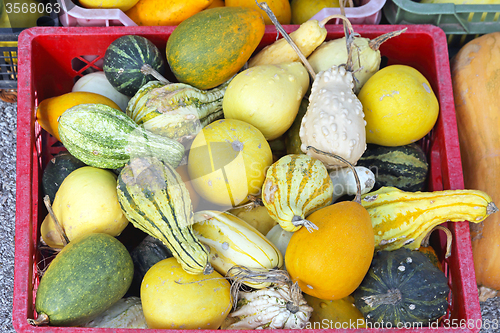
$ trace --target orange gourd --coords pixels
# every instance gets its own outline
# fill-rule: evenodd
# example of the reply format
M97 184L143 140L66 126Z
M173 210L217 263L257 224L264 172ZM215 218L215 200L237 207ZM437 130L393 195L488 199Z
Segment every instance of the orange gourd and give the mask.
M452 62L452 79L463 171L465 188L472 188L487 192L495 202L500 200L500 77L500 32L494 32L474 39L462 47ZM477 284L500 291L500 215L494 213L479 224L470 223L472 247Z
M289 0L265 0L267 4L281 24L291 24L291 15L292 17L291 6ZM273 24L267 13L258 7L256 0L225 0L225 6L232 7L240 6L252 8L258 10L261 14L264 20L266 25L271 25ZM260 3L264 2L264 0L257 0Z
M172 26L177 25L186 19L203 10L209 6L214 0L139 0L135 6L125 12L127 16L134 21L137 25L144 26Z
M354 173L357 185L357 193L353 201L344 201L333 204L320 209L307 216L307 220L316 225L318 229L311 232L304 228L294 232L287 247L285 257L285 265L293 282L297 282L302 291L307 294L325 300L338 300L348 296L360 285L369 269L375 251L375 238L371 218L368 212L361 204L361 187L359 179L353 165L344 159L336 155L321 151L311 146L306 147L319 154L324 154L337 159L348 165Z

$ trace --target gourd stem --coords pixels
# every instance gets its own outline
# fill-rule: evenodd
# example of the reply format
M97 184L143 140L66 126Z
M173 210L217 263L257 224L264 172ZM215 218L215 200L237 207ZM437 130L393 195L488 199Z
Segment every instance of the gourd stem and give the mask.
M361 298L368 306L372 308L385 304L393 305L397 303L402 300L402 295L399 289L389 289L386 294L381 294L369 296L366 296Z
M292 39L287 33L279 22L274 14L267 4L266 2L259 2L256 0L255 1L259 8L266 12L278 31L280 32L285 39L294 50L297 54L311 76L314 81L316 75L315 71L302 53L299 48Z
M278 269L252 268L248 268L244 266L232 266L227 272L225 276L233 280L230 289L230 293L233 303L233 307L236 308L240 288L244 283L259 284L265 283L280 284L291 284L291 278L287 271Z
M59 222L57 218L52 209L49 196L45 195L43 199L45 205L50 215L53 220L56 227L56 229L62 240L64 246L65 246L70 242L63 228Z
M389 39L397 36L403 33L408 29L404 27L404 29L396 31L393 31L379 36L369 41L369 46L372 50L377 51L383 43Z
M334 14L325 18L319 22L320 27L324 27L331 19L336 18L343 20L344 23L347 24L349 30L352 31L354 30L350 21L346 19L345 15L339 14Z
M316 148L312 146L307 146L306 150L312 149L314 152L332 157L344 163L352 170L356 183L357 188L357 192L353 201L358 203L361 204L361 183L358 175L354 167L351 163L340 156L338 155L323 151Z
M491 203L488 203L486 210L487 215L490 215L496 212L498 212L499 209L497 207L493 202L489 202Z
M314 231L312 230L318 230L318 227L313 223L308 220L303 218L299 216L294 216L291 221L294 226L304 226L310 233Z
M300 309L300 300L302 296L302 292L298 284L298 282L296 282L291 285L289 289L290 291L290 297L291 301L287 302L286 306L287 310L294 314L298 312Z
M452 241L453 237L451 231L447 228L443 226L439 225L432 228L430 232L426 234L424 238L422 239L421 244L422 247L426 247L430 245L429 244L430 237L433 231L437 229L441 230L446 233L447 238L446 245L447 243L446 249L445 258L449 258L451 255L451 251Z
M144 64L141 68L140 70L142 74L146 75L150 75L162 83L166 84L170 84L171 82L169 81L164 77L157 71L148 64Z
M27 320L30 325L35 326L45 325L49 324L49 317L48 315L44 313L39 313L36 319L29 319Z

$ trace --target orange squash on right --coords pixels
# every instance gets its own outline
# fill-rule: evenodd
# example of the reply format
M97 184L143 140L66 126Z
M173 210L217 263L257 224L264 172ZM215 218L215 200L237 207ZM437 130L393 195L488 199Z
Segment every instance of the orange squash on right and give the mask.
M494 201L500 201L500 47L500 32L494 32L477 38L464 45L454 58L451 65L454 97L465 187L484 191L488 193ZM476 278L478 285L493 289L500 290L500 214L493 214L479 224L470 223L471 238Z

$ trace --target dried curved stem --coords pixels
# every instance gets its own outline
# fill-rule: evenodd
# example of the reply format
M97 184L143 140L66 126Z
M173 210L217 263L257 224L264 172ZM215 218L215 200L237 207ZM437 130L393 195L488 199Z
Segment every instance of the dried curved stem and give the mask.
M144 64L141 68L140 70L142 74L146 75L150 75L154 77L157 80L164 84L170 84L171 82L169 81L164 77L157 71L151 66L148 64Z
M43 199L45 205L50 215L54 222L57 231L62 240L64 246L65 246L70 242L63 228L58 219L54 213L51 206L50 199L48 195L45 195Z
M269 17L277 29L298 55L301 61L304 65L313 79L314 81L316 74L314 70L306 58L302 53L299 48L288 34L281 25L272 11L269 7L266 2L258 2L258 0L255 0L259 8L266 12Z
M369 46L372 50L377 51L383 43L389 39L397 36L403 33L408 29L404 27L404 29L387 33L379 36L369 41Z
M351 170L352 171L355 178L357 188L357 192L355 197L353 201L358 203L361 204L361 184L356 170L352 164L350 162L338 155L323 151L316 148L312 146L307 146L306 150L312 149L314 152L332 157L346 164Z
M27 320L30 325L35 326L45 325L49 324L49 317L48 315L44 313L40 313L36 319L29 319Z
M451 249L453 237L451 231L447 228L443 226L439 225L433 228L426 236L422 239L421 244L422 247L426 247L430 245L429 244L430 237L433 231L437 229L441 230L445 233L447 237L445 258L449 258L451 255Z

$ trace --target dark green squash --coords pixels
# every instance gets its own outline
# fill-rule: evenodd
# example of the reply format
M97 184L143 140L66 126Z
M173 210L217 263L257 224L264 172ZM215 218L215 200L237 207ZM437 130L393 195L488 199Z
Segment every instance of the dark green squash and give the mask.
M130 252L134 265L134 276L131 287L131 291L135 293L139 292L143 278L146 273L153 265L162 260L173 256L170 250L159 240L149 235L148 235Z
M366 150L357 163L357 165L366 167L372 171L375 175L376 182L373 189L374 191L383 186L396 187L404 191L410 191L412 192L425 190L426 181L429 167L426 156L421 147L415 143L394 147L388 147L371 144L368 145Z
M149 65L159 73L164 76L166 62L159 50L154 44L145 37L134 35L126 35L117 39L110 44L106 50L103 61L103 70L108 80L113 87L123 94L132 97L142 86L148 82L156 79L150 75L146 75L141 72L141 68L145 65Z
M73 171L81 167L86 166L86 164L78 159L72 155L67 151L63 151L58 154L51 159L45 168L43 172L42 179L42 186L44 195L48 195L51 203L54 201L57 191L65 178Z
M447 278L443 272L433 265L426 255L418 251L414 251L404 248L392 251L380 251L375 254L368 272L363 281L353 294L356 306L363 314L367 322L374 323L384 323L387 327L399 325L406 323L420 323L424 326L428 326L446 314L448 306L448 296L450 292Z
M299 107L299 109L295 119L291 126L284 135L285 139L286 150L288 154L303 154L301 147L302 142L299 135L302 119L306 113L309 102L307 98L303 98Z
M36 293L35 307L39 317L35 320L28 320L30 324L37 325L48 324L52 326L79 326L93 319L106 310L123 297L131 284L133 276L133 262L125 246L114 237L103 233L92 233L75 239L62 249L48 267L41 280Z

